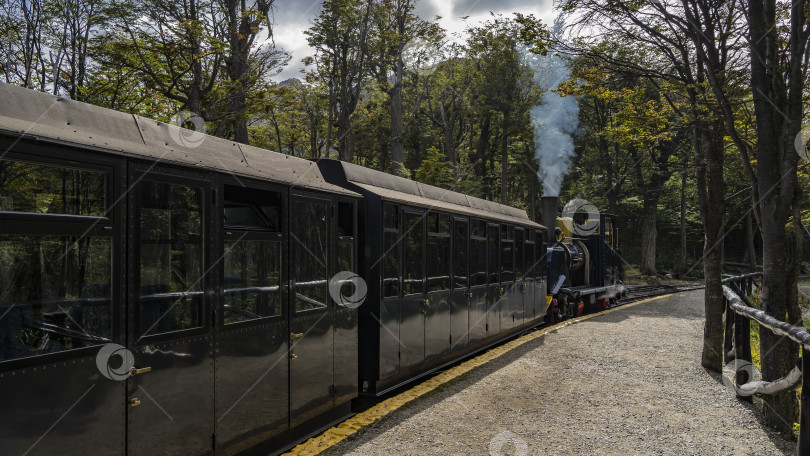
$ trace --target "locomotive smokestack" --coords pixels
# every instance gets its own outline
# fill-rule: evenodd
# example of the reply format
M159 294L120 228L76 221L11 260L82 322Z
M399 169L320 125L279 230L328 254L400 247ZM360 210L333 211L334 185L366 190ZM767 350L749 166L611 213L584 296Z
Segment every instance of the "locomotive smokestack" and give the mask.
M556 221L558 206L558 196L543 196L541 199L541 216L542 224L546 227L548 232L547 239L550 244L556 240L554 233L556 226Z

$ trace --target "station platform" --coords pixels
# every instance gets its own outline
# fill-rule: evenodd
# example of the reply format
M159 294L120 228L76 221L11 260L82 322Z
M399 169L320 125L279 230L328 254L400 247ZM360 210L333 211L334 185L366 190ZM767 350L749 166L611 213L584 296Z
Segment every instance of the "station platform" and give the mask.
M366 455L623 455L756 455L795 454L795 444L764 427L756 405L739 402L718 375L710 374L699 365L703 327L703 290L648 299L537 330L456 366L370 408L338 426L292 449L289 454Z

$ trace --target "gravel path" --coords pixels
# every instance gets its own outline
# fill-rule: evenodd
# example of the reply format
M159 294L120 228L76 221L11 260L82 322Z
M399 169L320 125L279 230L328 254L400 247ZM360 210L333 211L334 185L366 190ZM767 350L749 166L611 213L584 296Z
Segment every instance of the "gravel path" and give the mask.
M623 455L795 455L795 446L762 427L759 414L752 405L739 403L717 376L710 375L698 365L703 327L702 291L695 291L624 309L569 326L520 347L396 411L330 450L327 455Z

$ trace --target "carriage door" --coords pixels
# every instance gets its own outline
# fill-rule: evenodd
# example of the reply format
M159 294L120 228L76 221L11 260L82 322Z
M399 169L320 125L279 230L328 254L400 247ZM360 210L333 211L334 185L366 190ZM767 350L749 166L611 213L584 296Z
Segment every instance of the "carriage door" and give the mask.
M290 252L291 315L289 340L290 392L290 426L294 427L315 417L332 407L333 391L333 312L328 293L329 265L332 250L330 226L332 209L332 201L327 197L321 198L304 194L291 195L289 236Z
M400 327L400 365L402 370L415 367L424 362L425 356L425 318L430 304L425 294L425 214L420 210L403 210L403 271L403 296L400 311L401 316Z
M206 241L212 237L211 211L213 190L210 176L131 165L129 201L129 251L128 348L134 357L124 361L131 365L127 388L127 446L129 455L176 454L203 454L211 452L213 436L213 370L210 293L215 284L210 273L213 250Z

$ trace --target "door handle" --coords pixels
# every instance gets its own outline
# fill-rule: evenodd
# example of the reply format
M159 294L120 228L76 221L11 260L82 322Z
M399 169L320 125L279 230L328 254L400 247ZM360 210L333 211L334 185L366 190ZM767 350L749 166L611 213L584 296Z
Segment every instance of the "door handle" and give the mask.
M294 360L298 358L297 354L291 353L289 357L290 357L291 360Z
M290 336L290 340L295 340L303 337L305 335L302 333L291 333Z
M135 407L139 405L140 405L141 401L137 398L133 398L135 397L131 398L129 402L131 407Z
M150 367L139 368L131 367L129 371L129 376L132 377L136 375L142 374L144 373L151 372L152 368Z
M473 296L473 294L471 293L467 293L466 296L468 298L472 298Z
M429 306L429 299L426 299L422 301L422 304L425 306Z

